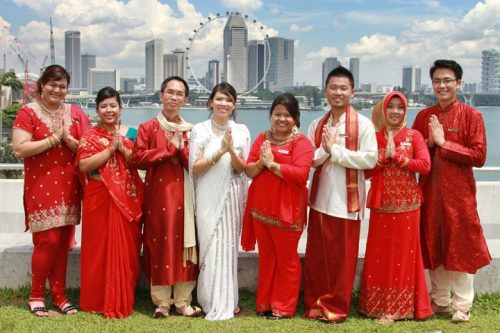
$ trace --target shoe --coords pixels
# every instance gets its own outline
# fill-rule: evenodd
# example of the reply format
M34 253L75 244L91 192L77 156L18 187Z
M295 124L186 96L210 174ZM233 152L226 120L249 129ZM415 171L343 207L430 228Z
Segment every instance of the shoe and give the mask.
M470 315L471 317L470 311L465 312L461 310L458 310L454 312L454 313L451 320L452 323L465 323L470 321Z
M153 314L153 318L164 318L169 316L169 313L170 307L161 306L156 308Z
M289 319L292 317L288 317L276 314L271 313L270 315L266 317L266 319L271 320L278 320L285 319Z
M77 313L78 313L78 309L70 303L67 302L62 305L63 306L58 306L59 311L64 314L67 315L73 315Z
M394 318L392 316L388 315L383 315L382 317L377 320L377 322L383 325L386 325L394 323Z
M234 309L233 313L235 316L240 315L242 311L242 309L238 306Z
M268 311L260 312L256 312L256 315L260 317L267 317L271 315L272 313L269 309Z
M435 304L437 303L432 302L431 305L431 309L433 313L433 314L437 314L450 313L451 311L451 305L446 306L442 306Z
M198 317L202 315L202 313L201 308L195 306L189 305L184 305L184 306L176 308L176 313L177 313L185 317Z
M49 315L49 313L43 302L32 302L35 303L39 303L43 305L41 305L32 307L31 303L28 303L28 306L31 313L38 317L48 317Z

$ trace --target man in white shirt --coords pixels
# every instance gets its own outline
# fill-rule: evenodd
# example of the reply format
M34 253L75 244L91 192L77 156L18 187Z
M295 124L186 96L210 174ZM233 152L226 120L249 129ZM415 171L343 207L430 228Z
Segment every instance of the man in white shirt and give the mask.
M350 100L354 95L354 80L351 72L343 67L337 67L328 74L325 84L324 93L331 107L328 113L312 122L308 131L308 136L315 148L313 165L316 169L311 187L307 246L305 257L305 272L304 295L305 310L304 318L336 322L344 321L349 313L350 303L357 262L360 226L360 220L364 217L365 199L365 181L363 169L372 169L377 163L377 146L374 128L371 120L357 113L350 105Z

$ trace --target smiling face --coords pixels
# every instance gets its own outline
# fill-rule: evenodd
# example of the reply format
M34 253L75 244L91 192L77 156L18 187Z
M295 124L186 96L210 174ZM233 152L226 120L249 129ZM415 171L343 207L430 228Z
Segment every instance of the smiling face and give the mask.
M385 111L386 119L386 123L388 128L400 128L404 122L405 118L405 113L406 113L404 104L400 97L393 97L388 103Z
M235 108L235 103L232 97L225 94L221 92L216 92L212 100L209 101L209 106L213 112L214 118L216 122L221 124L225 124L233 112Z
M97 113L99 117L101 123L104 127L108 129L112 129L118 124L118 120L122 110L118 102L116 97L111 97L105 99L98 104L97 109Z
M54 108L58 107L65 97L67 93L68 89L68 84L67 79L63 78L58 80L49 80L46 84L42 85L42 99L43 103L49 107Z
M433 72L432 83L434 93L438 100L440 105L446 106L453 102L456 98L458 89L459 89L462 81L457 79L453 70L446 68L438 68Z
M273 129L273 133L279 136L287 136L291 134L292 130L296 123L294 119L285 106L281 104L277 104L272 111L271 116L271 126Z
M163 111L168 120L175 120L178 116L180 108L184 105L187 101L186 93L184 84L180 81L176 80L170 80L167 84L164 90L160 94L160 99L163 105Z
M351 85L349 78L344 76L332 76L324 89L324 93L330 105L333 110L345 110L350 102L350 100L354 95L354 90Z

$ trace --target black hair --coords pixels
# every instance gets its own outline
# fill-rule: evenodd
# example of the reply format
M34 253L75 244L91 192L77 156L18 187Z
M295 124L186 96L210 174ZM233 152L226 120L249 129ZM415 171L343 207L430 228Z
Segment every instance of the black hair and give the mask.
M299 104L297 100L293 94L288 93L284 93L277 96L272 103L269 115L271 118L274 108L278 105L283 105L287 110L294 120L297 127L300 128L300 115Z
M462 78L463 72L462 68L456 61L452 60L450 60L440 59L435 61L433 65L430 69L430 77L432 80L434 72L439 68L444 68L449 69L453 71L457 80L461 80Z
M342 66L341 66L334 68L328 75L325 81L325 88L328 84L329 80L333 77L346 77L349 79L351 86L352 89L354 89L354 79L353 75L350 70Z
M186 81L182 78L178 76L171 76L167 78L162 82L160 91L163 93L168 83L169 82L173 80L179 81L182 82L185 88L185 97L188 97L189 95L189 87Z
M42 90L42 86L51 80L56 81L63 79L66 79L69 87L70 81L70 76L66 69L60 65L54 64L46 67L43 73L37 81L36 84L36 93L41 96Z
M237 93L234 87L230 84L226 82L222 82L214 86L214 87L208 99L207 104L211 111L210 114L214 111L210 108L210 104L213 100L217 92L218 93L219 92L230 98L233 102L236 108L237 97ZM236 109L234 109L231 115L231 116L235 121L236 117Z
M97 109L100 103L106 99L115 97L118 103L120 108L122 108L122 104L119 92L114 89L115 88L109 87L104 87L98 91L96 98L96 109Z

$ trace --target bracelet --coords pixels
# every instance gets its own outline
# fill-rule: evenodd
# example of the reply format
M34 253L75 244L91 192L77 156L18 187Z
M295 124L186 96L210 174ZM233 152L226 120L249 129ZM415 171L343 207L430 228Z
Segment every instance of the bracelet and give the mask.
M210 164L215 165L218 161L221 158L222 154L220 154L220 149L215 153L208 159L207 159Z
M51 147L52 149L52 143L49 137L48 136L45 140L50 150Z
M54 134L50 137L53 138L56 143L56 144L60 144L61 142L61 140Z

